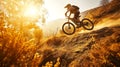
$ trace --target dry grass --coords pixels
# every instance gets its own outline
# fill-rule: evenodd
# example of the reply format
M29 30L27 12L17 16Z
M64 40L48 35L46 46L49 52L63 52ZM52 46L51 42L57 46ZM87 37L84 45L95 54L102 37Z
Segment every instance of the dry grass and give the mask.
M5 25L3 20L5 19L1 18L0 19L1 19L0 24L1 22L0 27L0 67L30 67L28 66L34 67L38 66L40 62L41 58L41 55L40 57L39 53L36 52L38 48L38 43L40 43L43 35L42 34L42 30L40 28L36 28L34 27L35 30L33 32L35 33L32 33L28 31L30 29L26 29L26 28L25 26L24 30L20 30L13 27L9 27L9 25L3 26ZM5 16L0 15L3 17ZM32 36L30 37L27 36Z
M35 63L40 61L37 59L41 59L37 57L36 54L37 47L35 42L34 41L30 41L25 38L23 32L21 32L10 29L6 28L8 29L6 29L1 32L2 34L1 33L2 37L1 35L0 38L1 36L0 41L1 39L0 44L0 66L3 67L13 66L17 67L15 66L25 67L30 65L31 66L35 64L38 65Z
M118 0L112 0L111 2L103 6L98 7L88 11L87 15L85 17L89 18L90 19L96 24L102 20L103 19L107 17L110 18L114 19L113 18L118 19L120 16L119 11L120 11L119 7L120 9L120 1ZM112 15L115 15L115 16L112 17ZM116 13L117 14L115 14L115 13Z
M43 51L44 52L40 52L43 53L44 58L43 59L39 66L43 66L44 65L49 67L55 66L53 65L57 62L56 60L59 56L60 58L59 64L60 63L59 67L67 67L65 66L72 67L87 67L91 66L100 67L110 66L115 67L119 66L120 58L120 36L120 32L118 32L120 27L118 26L115 27L109 28L105 28L95 31L89 33L77 34L74 35L69 37L53 37L47 40L44 45L44 46L40 48L46 47ZM45 45L47 45L47 47L46 46Z

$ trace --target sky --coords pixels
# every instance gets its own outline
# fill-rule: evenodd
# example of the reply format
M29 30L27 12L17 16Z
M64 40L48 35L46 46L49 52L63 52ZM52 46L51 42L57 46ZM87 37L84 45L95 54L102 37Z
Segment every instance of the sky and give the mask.
M45 0L45 8L46 8L48 12L47 17L47 22L50 21L57 20L55 19L65 18L64 14L66 11L67 10L63 7L66 6L66 4L70 3L70 4L78 6L80 8L80 12L84 12L83 11L91 9L99 6L100 5L100 1L102 0Z

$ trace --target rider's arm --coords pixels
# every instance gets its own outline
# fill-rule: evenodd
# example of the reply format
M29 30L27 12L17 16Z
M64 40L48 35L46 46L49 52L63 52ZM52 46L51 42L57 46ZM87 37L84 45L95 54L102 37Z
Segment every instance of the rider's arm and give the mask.
M70 11L66 11L65 15L67 18L67 13Z
M71 11L68 17L70 18L71 14Z
M65 14L65 16L70 18L71 15L71 12L70 11L68 11ZM67 15L69 13L69 15ZM69 12L70 12L70 13Z

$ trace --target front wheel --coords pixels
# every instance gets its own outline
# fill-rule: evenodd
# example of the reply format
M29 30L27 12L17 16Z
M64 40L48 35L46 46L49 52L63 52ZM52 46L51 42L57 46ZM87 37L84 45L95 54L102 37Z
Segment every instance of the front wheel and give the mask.
M71 22L67 22L63 24L62 29L62 30L65 34L70 35L74 34L76 29L74 24L70 23Z
M86 18L85 17L82 21L82 25L84 29L88 30L92 30L94 27L94 25L92 21Z

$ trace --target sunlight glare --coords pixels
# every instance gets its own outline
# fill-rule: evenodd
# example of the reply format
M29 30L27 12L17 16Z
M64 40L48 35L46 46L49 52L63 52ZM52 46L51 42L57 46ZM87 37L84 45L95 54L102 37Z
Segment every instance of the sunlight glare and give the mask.
M36 16L38 12L36 7L34 6L28 6L30 7L26 8L26 11L24 13L25 16L29 17L30 16L31 17Z

